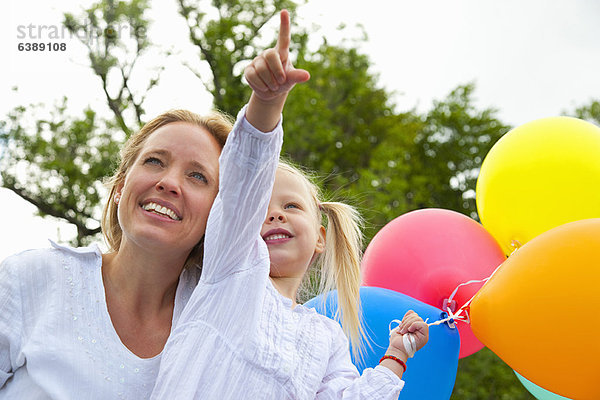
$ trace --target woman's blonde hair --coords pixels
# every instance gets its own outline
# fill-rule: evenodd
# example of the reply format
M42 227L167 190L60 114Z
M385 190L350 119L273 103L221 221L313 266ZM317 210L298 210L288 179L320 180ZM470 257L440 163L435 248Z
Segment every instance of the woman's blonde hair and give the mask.
M108 178L105 183L109 191L109 196L102 213L101 226L102 232L111 252L115 252L119 250L122 238L122 230L118 221L117 206L113 200L118 188L124 183L129 170L137 158L148 137L158 129L168 124L178 122L186 122L201 127L216 139L221 149L224 147L227 137L233 126L233 121L231 117L215 110L206 116L201 116L186 110L176 109L161 114L144 125L138 132L133 134L126 142L120 152L120 163L112 177ZM185 263L186 268L193 265L201 267L203 251L203 240L202 238L189 254Z
M362 231L363 221L358 211L353 207L344 203L322 201L322 194L315 182L315 178L309 173L286 161L280 161L279 169L298 177L305 183L312 201L311 205L314 209L318 224L326 226L326 239L324 251L316 257L312 265L316 266L317 272L319 292L326 295L331 291L337 288L338 296L338 310L336 317L341 323L343 329L351 344L353 356L357 360L362 360L364 353L364 342L365 334L362 323L362 314L360 304L360 285L361 281L360 268L362 252L363 238ZM307 272L304 283L314 275Z

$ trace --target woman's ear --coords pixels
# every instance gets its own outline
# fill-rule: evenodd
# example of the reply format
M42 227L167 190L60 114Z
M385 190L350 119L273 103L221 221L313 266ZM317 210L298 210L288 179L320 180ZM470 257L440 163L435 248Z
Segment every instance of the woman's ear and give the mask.
M315 249L315 253L321 253L324 251L326 243L326 231L325 227L321 225L318 232L318 237Z
M124 186L124 183L119 183L115 189L114 197L113 199L116 204L119 204L122 194L122 190Z

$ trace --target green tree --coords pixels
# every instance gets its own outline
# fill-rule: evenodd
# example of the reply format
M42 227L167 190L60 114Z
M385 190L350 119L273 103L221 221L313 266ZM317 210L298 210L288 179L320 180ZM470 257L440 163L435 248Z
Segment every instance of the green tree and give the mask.
M492 109L479 110L475 106L472 99L474 88L473 84L458 86L444 100L434 102L434 106L426 115L424 128L415 139L415 150L411 156L414 168L409 177L412 189L408 194L411 200L411 208L439 207L454 210L465 214L473 218L477 218L475 202L475 187L480 167L486 155L498 139L511 128L495 118L496 111Z
M65 13L64 25L87 49L91 69L100 82L109 109L114 115L115 119L101 119L96 111L86 108L80 118L67 115L66 109L67 99L54 106L49 117L40 118L43 106L16 107L2 124L1 138L7 145L0 161L2 185L36 206L40 215L59 218L75 225L77 229L76 245L83 245L99 232L100 202L102 191L101 181L112 169L121 144L130 133L138 129L143 121L144 112L142 104L148 91L158 83L159 68L156 76L148 79L145 89L137 91L130 86L130 78L136 71L138 62L151 47L145 35L149 22L145 16L148 7L147 0L116 1L104 0L93 5L78 17Z
M325 191L342 198L355 199L354 203L362 209L369 224L369 232L379 228L390 219L392 211L404 210L405 200L401 197L406 191L405 176L407 172L406 155L410 150L417 130L423 123L411 113L396 115L388 92L378 86L377 77L370 72L370 60L356 49L333 46L325 42L315 53L301 52L297 65L311 72L311 80L295 88L287 103L284 113L284 123L286 134L283 151L287 156L300 164L318 172L324 179Z
M368 237L393 218L412 210L433 207L454 210L476 219L475 190L476 181L483 159L493 145L510 128L495 117L495 109L478 109L473 103L474 86L470 84L456 87L444 100L434 102L433 108L424 115L419 115L414 111L403 114L392 114L386 118L389 124L385 134L380 137L376 148L372 151L370 161L361 172L362 179L356 181L355 193L369 193L367 213L373 228L367 232Z
M87 49L90 67L95 75L101 82L101 86L109 108L115 116L118 127L128 136L142 125L145 112L143 108L143 103L149 91L158 84L162 67L154 67L157 71L154 77L148 79L144 88L138 89L132 88L130 81L131 77L138 72L139 61L153 48L146 34L150 23L146 16L149 6L147 0L132 0L126 1L102 0L87 9L79 17L69 13L64 14L64 25ZM83 37L80 32L89 32Z
M0 161L0 174L2 185L36 206L40 215L47 215L66 220L77 228L77 244L84 244L90 236L97 234L100 230L98 205L103 191L101 180L118 155L118 145L111 133L112 129L89 108L85 109L81 118L75 118L66 114L66 97L50 114L47 118L38 119L30 126L24 125L34 110L40 110L41 106L16 107L2 124L0 139L6 143L5 152Z
M600 101L596 100L592 100L589 104L581 106L575 109L573 113L567 113L581 119L586 120L600 126Z
M476 353L460 360L455 384L451 399L454 400L535 400L534 396L530 394L520 382L514 373L512 369L487 348L484 348Z
M200 61L208 66L211 76L207 78L195 68L188 65L212 95L214 107L235 116L249 98L250 90L242 81L244 62L252 59L258 54L257 50L261 48L259 44L262 39L262 28L283 9L293 12L297 6L297 2L290 0L238 0L234 1L210 0L201 1L177 0L179 11L187 25L191 42L198 48Z

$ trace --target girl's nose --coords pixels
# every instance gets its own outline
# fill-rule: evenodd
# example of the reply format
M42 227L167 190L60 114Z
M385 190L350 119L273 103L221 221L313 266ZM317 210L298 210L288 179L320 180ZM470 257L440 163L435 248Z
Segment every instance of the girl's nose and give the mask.
M267 221L270 222L285 222L286 220L284 214L279 211L271 211L268 215L267 217Z

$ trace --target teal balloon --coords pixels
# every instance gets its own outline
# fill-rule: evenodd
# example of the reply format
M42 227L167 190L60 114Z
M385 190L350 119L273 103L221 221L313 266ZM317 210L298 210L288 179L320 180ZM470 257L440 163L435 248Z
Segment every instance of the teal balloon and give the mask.
M402 378L406 383L398 399L407 400L411 399L418 400L445 400L450 399L455 382L458 365L460 342L458 330L445 324L430 327L428 343L407 362L407 369ZM389 344L389 322L395 319L401 320L407 310L412 310L418 313L424 320L428 318L430 322L439 320L442 314L441 310L406 295L387 289L376 287L360 287L360 293L364 324L368 337L365 348L367 353L362 363L352 358L360 373L366 368L372 368L378 365ZM337 291L329 294L317 296L303 305L307 307L315 308L317 312L333 319L338 308Z
M570 400L569 398L558 395L549 391L538 386L521 375L518 372L514 371L516 375L525 388L538 400Z

